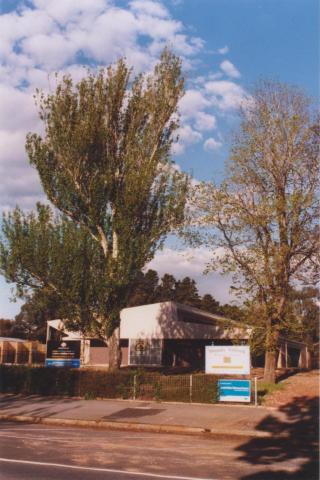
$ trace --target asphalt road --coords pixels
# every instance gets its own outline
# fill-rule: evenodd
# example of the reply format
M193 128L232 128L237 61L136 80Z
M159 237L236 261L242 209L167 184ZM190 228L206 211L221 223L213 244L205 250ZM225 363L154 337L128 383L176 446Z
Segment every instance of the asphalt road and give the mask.
M153 480L157 479L196 480L204 479L219 480L288 480L317 479L313 466L304 453L285 452L289 442L285 441L280 445L268 439L245 440L215 439L203 436L190 436L113 431L106 431L91 429L20 424L1 422L0 427L0 478L11 480L61 479L86 480L100 479L109 480Z

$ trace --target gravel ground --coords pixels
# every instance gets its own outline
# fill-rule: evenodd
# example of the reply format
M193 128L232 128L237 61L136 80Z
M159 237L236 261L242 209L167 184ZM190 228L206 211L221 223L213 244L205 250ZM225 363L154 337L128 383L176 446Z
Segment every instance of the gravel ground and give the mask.
M277 407L288 403L297 397L303 397L310 398L319 397L319 370L311 370L313 371L297 373L280 382L283 386L283 389L275 391L265 397L264 405L268 406Z

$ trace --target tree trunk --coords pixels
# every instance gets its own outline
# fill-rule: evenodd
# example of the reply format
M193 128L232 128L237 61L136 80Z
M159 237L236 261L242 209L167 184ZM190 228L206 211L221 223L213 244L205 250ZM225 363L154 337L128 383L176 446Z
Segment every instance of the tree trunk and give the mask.
M108 341L109 353L109 370L116 370L120 368L121 362L120 338L120 329L116 328L111 336Z
M277 355L277 351L275 350L270 351L266 350L265 355L264 377L264 381L268 383L275 383L276 379L276 369Z
M113 332L111 336L108 341L109 349L109 370L116 370L120 368L121 364L120 336L120 329L118 326ZM113 227L112 240L112 258L116 264L118 257L118 237L114 227L115 208L112 208L112 223Z

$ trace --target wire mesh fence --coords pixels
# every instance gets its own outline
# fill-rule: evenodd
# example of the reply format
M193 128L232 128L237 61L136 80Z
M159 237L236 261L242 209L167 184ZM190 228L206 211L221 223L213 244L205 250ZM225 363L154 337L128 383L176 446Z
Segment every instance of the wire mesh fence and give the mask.
M214 403L217 401L217 378L212 375L199 374L193 375L172 375L150 374L136 374L134 378L132 397L135 399L148 400L168 401Z
M196 375L165 375L158 373L146 373L118 372L114 373L94 371L87 371L79 371L78 383L77 388L78 392L78 396L88 398L118 398L138 400L174 401L183 402L215 403L218 399L217 384L217 377L213 375L198 374Z

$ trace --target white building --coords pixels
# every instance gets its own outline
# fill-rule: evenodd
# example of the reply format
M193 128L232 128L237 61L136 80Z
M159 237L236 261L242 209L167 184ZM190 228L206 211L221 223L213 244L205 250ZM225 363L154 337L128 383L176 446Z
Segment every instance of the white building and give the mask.
M241 327L235 322L229 319L200 310L196 308L170 301L166 302L127 308L121 311L120 337L121 339L122 365L183 366L190 366L200 369L204 367L204 347L213 343L227 345L236 342L247 342L250 335L250 329ZM108 365L108 350L107 343L101 339L91 338L85 338L77 332L72 332L65 329L63 321L59 320L48 321L47 340L47 358L53 360L77 358L81 358L81 365ZM61 346L62 341L65 345Z
M205 345L220 345L247 344L251 333L252 329L229 319L185 305L170 301L122 309L120 317L120 343L122 360L120 365L151 366L180 366L203 370L205 362ZM47 337L47 363L55 365L62 364L69 364L73 366L108 366L109 360L107 341L101 339L84 337L78 332L67 331L62 320L53 320L48 322ZM297 342L291 342L281 339L279 346L279 359L278 366L306 366L308 354L305 345Z

